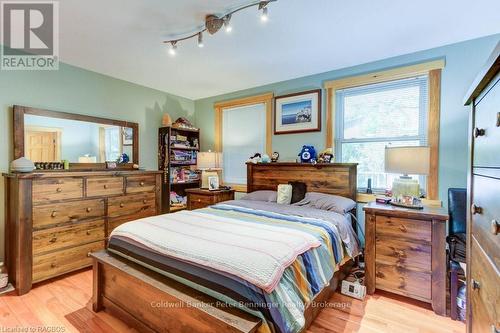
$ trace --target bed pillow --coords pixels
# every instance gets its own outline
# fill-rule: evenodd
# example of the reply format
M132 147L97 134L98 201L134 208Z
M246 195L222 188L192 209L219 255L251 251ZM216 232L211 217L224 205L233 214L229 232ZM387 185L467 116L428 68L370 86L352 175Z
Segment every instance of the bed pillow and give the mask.
M277 199L277 203L280 204L284 204L288 205L291 203L292 195L292 185L286 184L280 184L279 186L278 184Z
M290 181L288 184L292 185L292 193L291 204L293 204L302 200L303 200L307 191L307 186L305 183L297 181Z
M277 193L276 191L266 190L258 190L260 191L255 191L248 194L241 198L243 200L257 201L272 202L276 202L277 200Z
M308 206L319 209L324 210L333 211L342 214L346 214L356 206L356 202L349 198L344 197L336 195L325 194L316 192L309 192L305 195L304 199L294 204L298 206Z

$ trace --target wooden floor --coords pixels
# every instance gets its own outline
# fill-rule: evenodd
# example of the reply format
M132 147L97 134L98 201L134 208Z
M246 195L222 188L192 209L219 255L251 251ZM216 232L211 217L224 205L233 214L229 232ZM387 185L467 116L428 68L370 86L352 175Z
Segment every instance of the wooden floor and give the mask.
M105 333L120 332L135 332L120 321L103 312L97 313L91 312L90 301L92 286L92 277L91 270L86 270L38 285L28 294L21 296L6 295L0 296L0 332L50 332L79 332L101 332ZM437 316L422 303L418 302L408 302L403 298L399 298L387 293L379 293L367 298L364 302L338 294L333 296L329 307L323 309L311 327L308 333L347 332L389 332L394 333L403 332L407 333L418 332L466 332L463 324L444 317ZM36 328L31 330L27 328Z

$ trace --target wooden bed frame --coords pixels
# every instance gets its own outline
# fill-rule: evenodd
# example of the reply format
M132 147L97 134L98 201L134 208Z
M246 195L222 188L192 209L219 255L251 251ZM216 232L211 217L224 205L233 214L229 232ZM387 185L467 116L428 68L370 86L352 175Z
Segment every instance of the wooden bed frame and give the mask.
M92 253L93 263L93 310L97 312L103 310L109 313L142 332L255 332L261 324L260 319L237 308L229 307L201 292L173 280L131 261L106 251ZM288 181L301 181L307 184L308 191L312 191L345 196L356 200L356 176L357 164L308 164L288 163L254 164L247 164L248 178L247 188L249 192L257 190L270 189L275 190L278 184L288 183ZM331 280L329 286L324 288L312 301L316 304L326 302L352 267L354 261L350 260L339 268ZM304 331L309 327L323 306L307 306L305 313L306 323Z

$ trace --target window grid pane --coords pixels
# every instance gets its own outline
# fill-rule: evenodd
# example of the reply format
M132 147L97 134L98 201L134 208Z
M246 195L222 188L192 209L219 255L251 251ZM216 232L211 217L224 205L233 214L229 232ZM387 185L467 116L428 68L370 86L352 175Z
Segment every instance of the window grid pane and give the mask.
M398 175L384 173L384 152L385 146L414 146L427 144L427 104L428 100L427 87L427 75L414 78L364 86L337 91L337 126L336 153L342 162L358 162L358 188L367 188L368 178L372 178L372 188L382 190L389 188L393 181ZM426 177L413 175L414 178L419 178L420 185L425 188Z

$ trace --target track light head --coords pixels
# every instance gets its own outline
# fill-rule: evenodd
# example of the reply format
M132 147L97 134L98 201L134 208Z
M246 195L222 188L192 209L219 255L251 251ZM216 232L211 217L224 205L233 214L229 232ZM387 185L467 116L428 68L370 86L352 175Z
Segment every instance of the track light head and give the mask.
M199 48L203 48L204 47L203 36L202 32L199 32L198 37L198 46Z
M227 15L223 18L224 22L224 26L226 33L230 33L232 31L232 27L230 23L231 17L231 15Z
M262 8L262 9L260 18L262 22L267 22L269 18L268 15L268 9L267 7L268 6Z
M177 43L176 41L172 41L169 49L169 53L171 56L175 56L177 52L176 49L177 51Z

